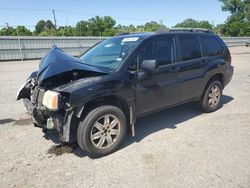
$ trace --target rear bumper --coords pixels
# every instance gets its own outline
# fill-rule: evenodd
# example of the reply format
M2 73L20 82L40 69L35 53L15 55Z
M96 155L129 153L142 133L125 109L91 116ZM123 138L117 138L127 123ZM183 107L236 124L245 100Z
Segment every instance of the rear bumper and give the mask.
M23 102L28 112L31 116L34 124L45 129L50 129L52 128L58 131L59 135L59 140L63 142L69 142L70 140L70 129L73 112L72 110L69 110L64 113L56 112L52 112L46 109L45 107L41 106L37 107L32 104L30 100L26 99L23 99Z
M226 70L225 80L224 85L225 88L231 80L232 80L232 78L234 71L234 67L230 65Z

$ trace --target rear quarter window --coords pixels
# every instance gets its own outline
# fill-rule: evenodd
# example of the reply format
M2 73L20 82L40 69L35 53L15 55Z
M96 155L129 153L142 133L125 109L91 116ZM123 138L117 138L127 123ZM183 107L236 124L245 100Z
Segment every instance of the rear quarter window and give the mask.
M219 41L218 40L218 39L212 36L202 36L201 39L202 47L204 56L209 57L213 56L217 56L223 54L223 48Z
M195 36L187 35L183 35L178 37L183 61L186 61L194 59L201 58L201 49L199 41L197 37Z

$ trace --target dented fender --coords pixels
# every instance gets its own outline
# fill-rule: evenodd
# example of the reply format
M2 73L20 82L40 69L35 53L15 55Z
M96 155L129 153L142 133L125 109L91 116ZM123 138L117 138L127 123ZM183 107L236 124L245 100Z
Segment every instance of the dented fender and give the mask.
M25 98L30 99L31 90L32 84L31 85L32 79L36 78L38 72L36 71L34 72L32 72L32 73L28 78L24 84L20 87L17 93L16 100L25 99Z

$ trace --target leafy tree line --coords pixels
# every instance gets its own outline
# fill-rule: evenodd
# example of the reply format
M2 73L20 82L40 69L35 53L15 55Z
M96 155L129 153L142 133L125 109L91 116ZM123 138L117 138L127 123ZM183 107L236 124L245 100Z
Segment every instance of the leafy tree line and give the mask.
M108 16L101 17L97 16L88 20L82 20L78 22L75 26L61 26L57 28L55 26L50 20L41 20L37 23L35 27L35 31L32 32L23 26L17 26L16 28L10 27L2 28L0 31L0 35L5 36L14 36L18 35L23 36L85 36L113 36L116 34L123 32L150 32L155 31L162 27L166 27L161 23L153 21L147 23L143 25L134 26L134 25L125 26L120 24L116 25L116 21L112 17ZM174 27L195 28L204 28L213 30L216 33L222 36L250 36L250 0L219 0L222 4L222 11L229 11L231 14L225 23L215 26L207 21L199 21L189 18L178 24Z
M214 26L207 21L198 21L191 19L187 19L181 23L178 24L174 27L178 27L203 28L212 29L215 33L221 36L228 36L235 37L246 36L250 36L250 0L219 0L222 4L222 10L230 12L231 15L229 16L224 24L220 24L216 26Z
M15 28L11 27L7 27L0 30L0 35L5 36L18 36L16 35L25 36L81 36L113 36L118 33L125 32L138 32L151 31L155 31L164 26L162 24L154 21L146 23L145 25L140 25L136 26L132 25L126 26L118 24L116 27L116 21L112 17L108 16L101 17L97 16L86 21L82 20L78 22L75 26L59 26L57 29L51 20L44 21L46 20L41 20L36 24L34 32L32 32L23 26L18 26Z
M218 0L223 3L222 8L223 9L221 10L230 12L231 14L225 23L217 26L216 29L221 35L230 36L250 36L250 0Z
M55 26L50 20L44 21L46 20L41 20L36 24L34 33L23 26L18 26L15 28L11 27L7 27L0 30L0 35L4 36L14 36L18 35L23 36L78 36L113 36L118 33L127 32L153 32L165 26L161 23L153 21L147 23L143 25L139 25L135 26L131 24L127 26L119 24L117 26L115 20L109 16L101 17L97 16L94 18L92 18L87 21L82 20L78 22L75 26L61 26L57 28ZM214 27L207 21L197 21L192 19L188 19L176 25L175 27L180 27L207 28L211 29Z

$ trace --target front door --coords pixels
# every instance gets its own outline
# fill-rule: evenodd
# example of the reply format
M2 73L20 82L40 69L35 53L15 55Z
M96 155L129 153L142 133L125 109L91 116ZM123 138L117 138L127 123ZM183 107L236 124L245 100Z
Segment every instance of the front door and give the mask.
M159 37L149 40L142 48L139 54L139 60L141 64L143 60L156 60L158 65L158 69L152 73L145 73L145 75L137 80L136 88L138 112L140 114L148 113L155 110L178 103L180 99L180 84L178 80L178 67L176 63L176 51L174 37L175 36L169 35L166 36Z

